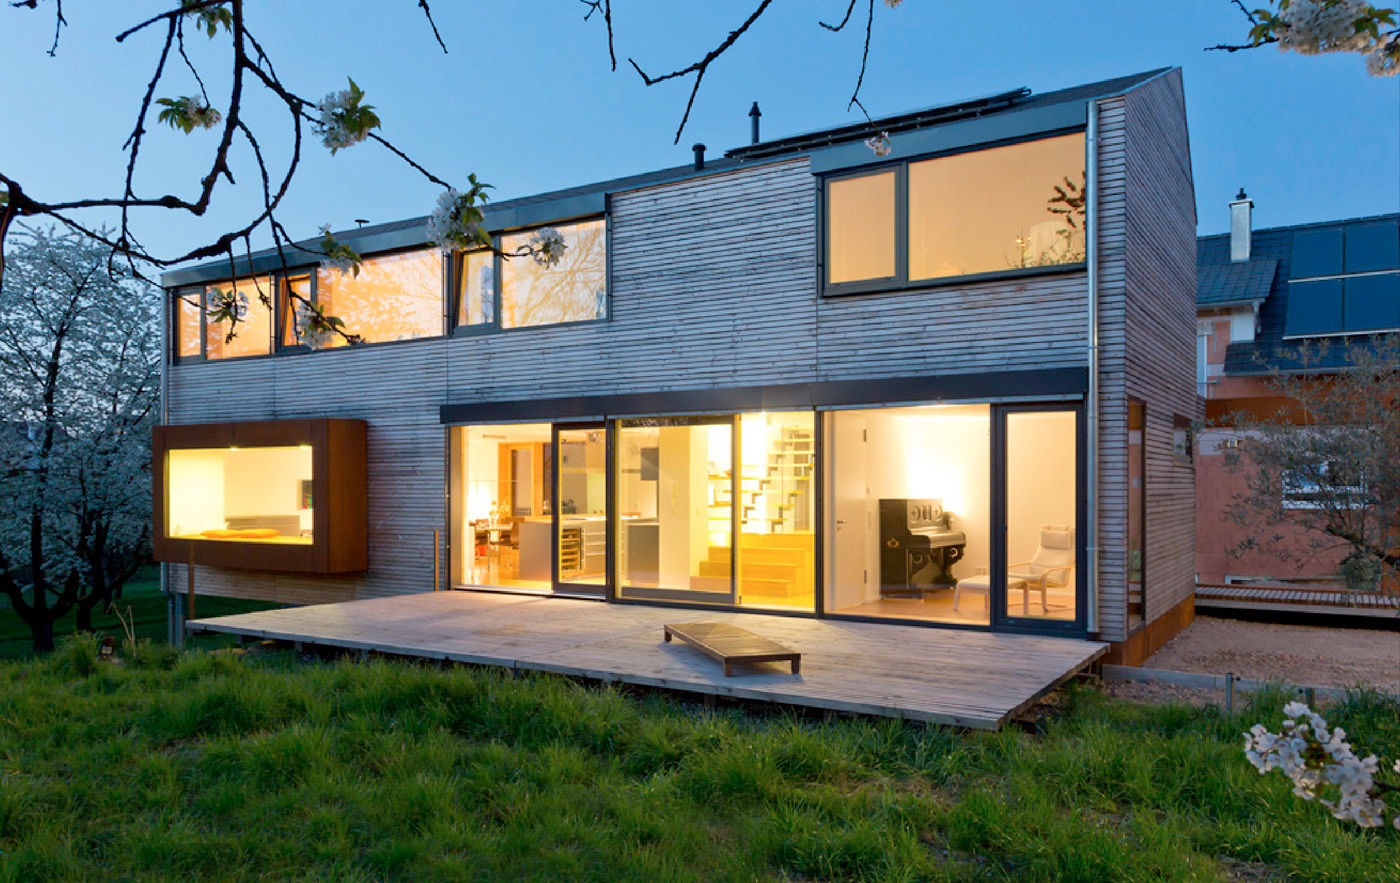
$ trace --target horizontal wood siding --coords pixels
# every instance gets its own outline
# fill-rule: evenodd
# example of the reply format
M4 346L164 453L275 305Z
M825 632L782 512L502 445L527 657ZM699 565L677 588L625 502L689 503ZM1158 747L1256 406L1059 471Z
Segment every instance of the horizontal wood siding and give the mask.
M1125 353L1127 395L1141 399L1146 405L1146 529L1145 596L1147 621L1159 618L1193 594L1195 570L1195 469L1174 459L1172 451L1174 416L1193 420L1203 415L1195 378L1196 330L1196 223L1194 190L1181 71L1173 71L1131 90L1125 99L1130 148L1127 155L1128 199L1126 322L1129 345Z
M1124 97L1100 100L1096 153L1098 166L1097 189L1094 199L1098 261L1097 295L1098 309L1099 375L1098 407L1099 411L1097 520L1098 532L1098 599L1099 635L1108 640L1122 640L1126 633L1126 604L1127 410L1125 354L1128 345L1125 323L1128 206L1126 164L1128 140Z

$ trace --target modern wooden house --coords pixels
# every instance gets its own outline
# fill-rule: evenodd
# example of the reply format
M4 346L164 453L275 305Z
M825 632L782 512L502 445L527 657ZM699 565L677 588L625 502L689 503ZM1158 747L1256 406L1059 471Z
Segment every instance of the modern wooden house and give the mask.
M310 604L449 589L565 595L610 603L732 608L781 615L1102 638L1132 661L1190 620L1194 569L1194 469L1172 451L1177 428L1200 414L1195 379L1195 210L1181 73L1172 68L1037 95L1023 89L877 120L891 149L877 156L865 124L754 142L686 166L493 204L485 222L507 254L548 226L568 244L557 266L475 252L444 253L426 241L423 217L337 234L368 258L357 276L271 252L171 272L164 423L158 433L157 546L172 590ZM300 339L286 291L308 294L367 342L313 346ZM192 303L229 286L249 294L250 311L235 338Z

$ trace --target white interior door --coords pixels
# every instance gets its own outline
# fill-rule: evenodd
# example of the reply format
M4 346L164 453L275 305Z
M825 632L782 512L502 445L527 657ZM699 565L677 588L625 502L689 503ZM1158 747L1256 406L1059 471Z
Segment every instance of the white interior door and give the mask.
M832 430L829 434L827 462L831 464L827 485L830 489L832 523L829 530L832 566L826 610L833 611L868 601L871 575L870 561L872 519L867 471L867 422L864 415L836 412L830 415Z

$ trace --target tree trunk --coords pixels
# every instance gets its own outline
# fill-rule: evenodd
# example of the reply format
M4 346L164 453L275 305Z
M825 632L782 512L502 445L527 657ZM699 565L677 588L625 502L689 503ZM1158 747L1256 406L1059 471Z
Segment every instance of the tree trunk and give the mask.
M54 625L52 620L46 618L39 622L31 625L33 648L36 655L50 653L55 649L54 632Z

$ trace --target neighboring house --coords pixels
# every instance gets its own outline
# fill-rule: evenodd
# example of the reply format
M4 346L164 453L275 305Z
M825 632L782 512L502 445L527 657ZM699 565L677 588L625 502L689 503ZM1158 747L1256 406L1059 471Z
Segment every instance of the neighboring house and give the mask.
M872 153L866 124L753 143L694 164L491 205L484 222L507 253L552 226L569 246L557 267L478 251L443 255L426 241L423 217L338 234L367 258L357 277L271 252L215 263L172 272L166 423L157 434L157 555L172 564L171 584L200 593L313 603L450 588L521 592L1097 638L1118 642L1117 658L1137 660L1192 618L1193 469L1171 455L1175 427L1200 416L1193 375L1194 197L1181 73L1171 68L1038 95L1023 89L875 121L891 138L888 156ZM305 345L286 292L307 294L368 341L363 346ZM234 341L198 307L202 293L231 286L249 295L250 311Z
M1236 411L1265 417L1289 408L1290 402L1280 397L1268 380L1275 370L1325 376L1345 366L1345 339L1400 329L1400 213L1259 230L1252 230L1252 203L1242 191L1230 204L1232 232L1198 239L1198 385L1205 402L1206 426L1196 441L1197 487L1196 567L1199 584L1213 586L1238 583L1333 582L1341 555L1316 557L1299 565L1258 549L1241 555L1235 551L1244 537L1226 514L1232 497L1243 488L1244 474L1226 469L1224 451L1236 434L1222 425ZM1300 343L1332 340L1324 357L1304 368L1295 357Z

